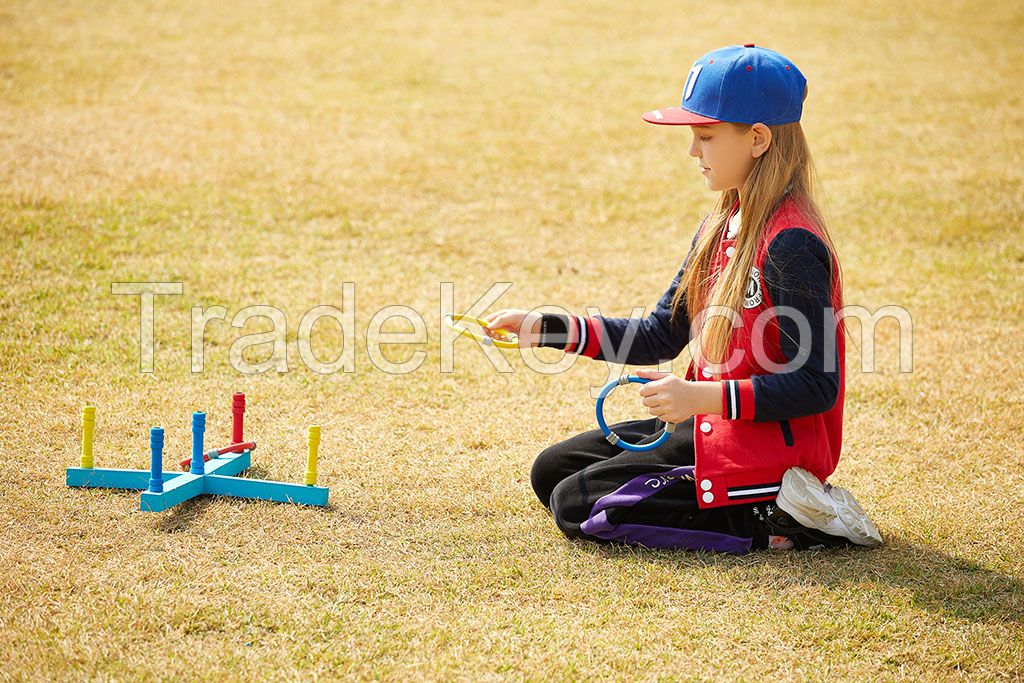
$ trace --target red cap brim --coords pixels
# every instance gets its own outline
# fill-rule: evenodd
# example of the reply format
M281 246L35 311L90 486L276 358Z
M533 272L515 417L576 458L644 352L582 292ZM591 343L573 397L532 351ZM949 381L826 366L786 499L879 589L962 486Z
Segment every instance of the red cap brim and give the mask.
M642 118L649 123L661 125L709 125L722 123L722 121L697 114L678 107L673 107L646 112Z

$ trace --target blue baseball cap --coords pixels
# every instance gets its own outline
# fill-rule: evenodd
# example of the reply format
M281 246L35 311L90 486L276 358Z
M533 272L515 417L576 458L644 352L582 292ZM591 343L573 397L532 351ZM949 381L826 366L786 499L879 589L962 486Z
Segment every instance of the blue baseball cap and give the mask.
M664 125L709 125L724 122L775 125L800 121L807 80L793 62L778 52L749 43L741 46L727 46L707 53L693 64L684 86L681 106L649 111L642 116L646 122Z

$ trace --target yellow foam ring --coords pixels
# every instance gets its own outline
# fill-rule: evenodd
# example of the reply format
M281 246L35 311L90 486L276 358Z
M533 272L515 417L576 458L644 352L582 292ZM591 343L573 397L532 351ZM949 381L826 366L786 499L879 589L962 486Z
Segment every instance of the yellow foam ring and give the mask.
M459 332L461 336L466 336L487 344L491 344L500 348L519 348L519 339L516 333L506 328L499 328L493 332L497 335L493 337L478 333L456 324L457 322L464 321L475 323L482 328L487 325L487 321L473 316L452 314L445 314L444 318L449 327Z
M312 486L316 484L317 476L317 471L318 451L321 433L321 426L310 426L308 429L308 449L307 464L304 482L307 486Z
M90 469L94 467L93 446L95 427L95 407L87 404L82 410L82 423L83 431L81 461L81 468Z

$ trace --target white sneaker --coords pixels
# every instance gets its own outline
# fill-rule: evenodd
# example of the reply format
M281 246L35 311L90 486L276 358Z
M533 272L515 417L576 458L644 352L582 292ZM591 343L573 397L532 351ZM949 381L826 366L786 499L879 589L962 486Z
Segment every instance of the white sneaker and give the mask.
M811 473L803 468L793 467L786 471L776 500L778 507L791 515L799 524L835 536L844 537L861 546L880 546L883 542L880 532L848 490L822 483Z

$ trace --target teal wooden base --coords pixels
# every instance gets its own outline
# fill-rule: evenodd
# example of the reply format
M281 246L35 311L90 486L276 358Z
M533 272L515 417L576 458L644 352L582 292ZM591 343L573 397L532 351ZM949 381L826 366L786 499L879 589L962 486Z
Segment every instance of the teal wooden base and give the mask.
M135 470L100 468L67 468L66 480L68 486L141 490L140 510L147 512L159 512L201 495L217 495L324 507L328 502L329 488L282 482L240 478L236 477L251 466L251 450L235 454L226 454L206 462L203 474L163 471L163 492L148 491L151 474L150 470Z
M101 468L66 468L66 486L75 487L109 488L116 489L144 490L148 488L151 474L149 470L136 470ZM164 481L180 476L182 472L163 471Z
M308 505L327 506L329 489L325 487L311 486L301 484L249 479L216 475L207 475L204 480L204 492L209 494Z

